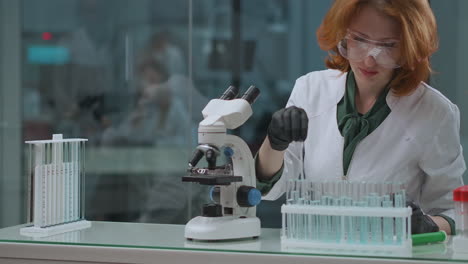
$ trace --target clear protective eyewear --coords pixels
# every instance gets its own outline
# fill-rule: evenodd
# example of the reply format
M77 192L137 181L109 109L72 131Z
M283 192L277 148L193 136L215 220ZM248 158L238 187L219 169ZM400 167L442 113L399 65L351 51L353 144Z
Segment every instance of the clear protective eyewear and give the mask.
M346 36L338 43L338 50L343 57L354 62L360 62L369 56L373 57L377 64L385 68L389 68L391 69L401 67L398 63L399 57L400 57L399 40L385 41L387 42L378 41L367 39L360 34L349 29L348 28Z

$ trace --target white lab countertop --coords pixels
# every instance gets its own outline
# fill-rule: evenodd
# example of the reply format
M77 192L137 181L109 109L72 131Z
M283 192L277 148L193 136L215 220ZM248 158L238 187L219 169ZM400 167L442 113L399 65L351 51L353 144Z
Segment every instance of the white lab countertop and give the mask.
M199 242L189 241L184 238L184 225L174 225L108 222L92 222L92 227L84 230L71 232L44 238L32 238L19 235L19 229L25 225L0 229L0 264L33 263L39 264L52 263L56 264L67 263L189 263L193 264L204 263L266 263L270 264L281 263L344 263L348 264L387 263L468 263L468 255L453 254L451 247L451 242L413 247L412 253L406 256L379 256L364 253L348 254L339 251L331 252L313 252L306 250L281 249L280 229L263 229L260 238L225 242Z

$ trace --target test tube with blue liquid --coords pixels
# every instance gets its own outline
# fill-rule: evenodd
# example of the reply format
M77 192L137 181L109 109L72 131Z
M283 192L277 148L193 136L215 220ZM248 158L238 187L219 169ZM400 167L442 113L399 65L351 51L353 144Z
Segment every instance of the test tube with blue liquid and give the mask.
M297 205L295 211L287 215L288 231L287 237L292 237L300 241L323 241L329 243L359 244L368 246L385 244L390 245L401 245L401 241L408 238L403 228L407 223L407 217L389 217L388 213L383 216L376 215L373 208L387 208L391 210L395 208L404 208L405 193L400 183L395 184L387 182L383 183L336 181L310 182L300 178L295 184L288 184L294 188L288 188L287 205ZM327 213L331 209L338 211L355 206L357 211L362 211L362 215L354 215ZM400 210L399 216L404 213Z

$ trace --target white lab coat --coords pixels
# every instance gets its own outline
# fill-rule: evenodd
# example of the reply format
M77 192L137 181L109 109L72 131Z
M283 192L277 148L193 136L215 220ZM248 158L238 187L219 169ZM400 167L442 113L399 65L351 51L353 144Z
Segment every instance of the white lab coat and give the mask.
M350 181L360 181L405 182L408 198L419 204L426 213L435 214L443 212L453 217L452 210L446 211L453 208L452 190L463 184L462 175L466 168L459 136L460 121L458 108L439 92L423 82L410 96L397 97L390 92L386 99L391 111L383 123L357 145L348 170L347 176ZM288 107L294 105L305 110L309 118L308 135L304 143L304 171L306 179L319 180L340 180L343 175L343 152L344 140L338 128L336 115L337 105L345 93L346 74L333 70L312 72L298 79L287 104ZM298 178L301 163L297 158L303 145L297 142L290 144L285 155L283 176L263 198L267 200L278 199L285 191L287 179Z

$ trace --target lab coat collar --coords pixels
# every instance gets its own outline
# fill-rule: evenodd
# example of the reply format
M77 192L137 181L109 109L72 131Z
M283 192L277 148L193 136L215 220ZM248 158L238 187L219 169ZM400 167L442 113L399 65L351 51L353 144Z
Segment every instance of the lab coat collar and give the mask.
M339 88L337 91L337 96L335 99L335 104L338 104L339 102L343 97L345 92L346 86L346 84L347 72L345 72L340 75L337 79L337 84ZM390 109L393 111L395 110L395 107L402 98L403 97L397 96L392 92L394 91L390 91L387 95L386 97L386 101ZM422 89L419 87L408 96L414 97L418 97L422 95Z

